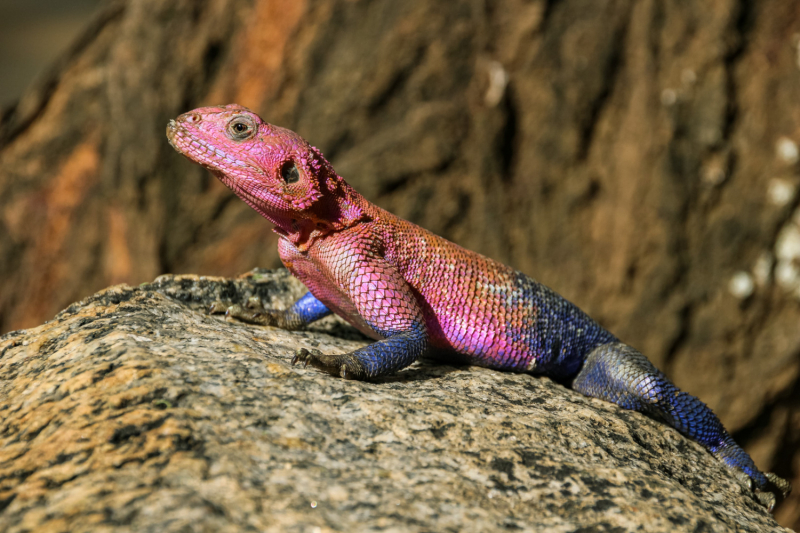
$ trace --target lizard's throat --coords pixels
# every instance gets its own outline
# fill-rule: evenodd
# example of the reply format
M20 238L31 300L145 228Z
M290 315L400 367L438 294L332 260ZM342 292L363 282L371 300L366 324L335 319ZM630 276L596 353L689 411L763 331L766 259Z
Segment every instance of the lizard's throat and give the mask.
M314 213L306 211L294 211L274 206L267 200L240 180L229 178L222 169L210 169L215 176L253 209L275 225L275 232L293 244L299 251L304 252L318 239L334 231L341 230L369 219L361 208L363 198L345 184L338 194L335 202L324 202L325 206L317 205Z
M231 187L236 194L262 216L275 225L274 232L291 242L299 251L306 251L321 234L312 221L301 218L294 218L289 214L276 210L270 209L268 204L256 196L248 192L235 187Z

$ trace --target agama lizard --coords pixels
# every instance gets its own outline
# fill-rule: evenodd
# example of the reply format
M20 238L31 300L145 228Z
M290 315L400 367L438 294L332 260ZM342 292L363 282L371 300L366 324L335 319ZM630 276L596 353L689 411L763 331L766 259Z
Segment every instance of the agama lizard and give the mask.
M681 391L638 351L625 344L567 300L526 275L489 258L463 248L370 203L342 179L320 152L294 132L268 124L243 106L231 105L196 109L169 122L166 133L171 145L180 153L206 168L276 227L280 257L285 265L310 291L286 311L268 310L254 306L215 307L211 309L249 322L295 330L334 312L377 341L350 353L330 355L302 349L291 359L343 378L367 379L396 372L426 354L494 369L547 375L571 384L573 390L657 417L696 441L731 468L769 510L792 490L790 483L772 473L761 473L747 453L734 442L713 411L697 398Z

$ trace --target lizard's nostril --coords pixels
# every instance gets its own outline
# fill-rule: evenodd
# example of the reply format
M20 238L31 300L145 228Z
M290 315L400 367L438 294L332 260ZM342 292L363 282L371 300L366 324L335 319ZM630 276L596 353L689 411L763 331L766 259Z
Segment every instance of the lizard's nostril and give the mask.
M195 113L186 113L178 117L178 122L189 123L197 123L202 120L200 115Z

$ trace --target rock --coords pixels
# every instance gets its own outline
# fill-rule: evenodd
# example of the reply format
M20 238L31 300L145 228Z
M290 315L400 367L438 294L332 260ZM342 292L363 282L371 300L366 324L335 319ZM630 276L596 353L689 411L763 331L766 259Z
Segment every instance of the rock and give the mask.
M795 246L800 229L800 8L786 0L714 0L671 2L620 0L410 0L377 2L373 0L106 0L81 38L28 89L18 104L0 112L0 334L38 325L69 304L112 284L139 284L165 272L198 272L229 277L257 266L278 267L277 239L266 221L205 170L174 152L164 136L167 121L195 107L235 102L250 108L272 123L292 129L320 148L340 175L375 204L463 246L505 263L554 289L647 356L682 389L705 400L758 463L800 487L800 247ZM800 531L800 490L775 511L780 523Z
M286 305L304 289L284 271L255 271L237 280L188 276L163 276L139 287L115 286L74 304L41 327L9 333L0 338L0 458L0 529L10 533L28 531L488 531L496 529L566 531L783 531L714 457L670 428L637 413L579 395L546 378L421 361L392 377L374 382L350 382L289 364L291 353L301 346L332 353L355 348L367 341L338 319L328 318L307 331L296 333L241 324L205 314L204 307L217 299L240 301L255 293L270 305Z

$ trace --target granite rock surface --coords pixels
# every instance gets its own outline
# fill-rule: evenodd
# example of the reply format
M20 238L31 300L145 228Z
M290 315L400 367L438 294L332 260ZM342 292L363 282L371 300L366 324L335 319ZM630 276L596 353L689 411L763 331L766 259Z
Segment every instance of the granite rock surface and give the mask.
M392 377L373 382L346 381L289 364L293 351L304 346L330 353L356 348L367 341L337 318L327 318L303 333L247 325L205 314L204 307L216 300L240 302L255 294L274 307L286 306L305 289L285 271L254 271L238 279L166 276L139 287L115 286L74 304L41 327L5 334L0 340L0 530L11 533L77 531L292 531L597 531L784 531L712 455L661 423L604 402L583 397L546 378L421 361Z

